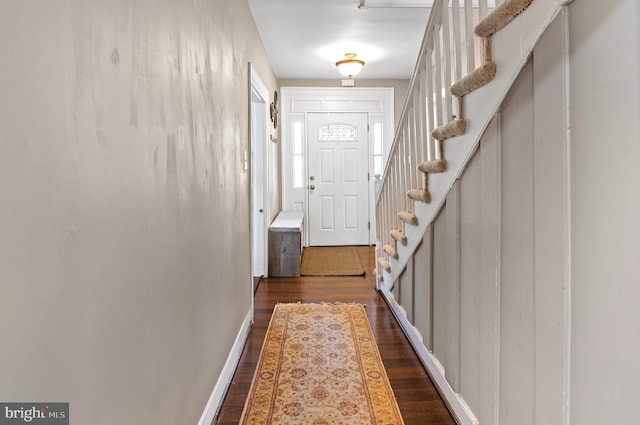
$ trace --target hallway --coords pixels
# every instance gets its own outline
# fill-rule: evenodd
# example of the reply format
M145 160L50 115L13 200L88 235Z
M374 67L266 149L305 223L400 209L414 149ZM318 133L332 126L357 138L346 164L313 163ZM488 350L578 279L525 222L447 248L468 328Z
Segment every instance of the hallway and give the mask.
M255 295L255 321L226 398L223 403L218 419L213 423L220 425L231 425L239 422L246 396L248 392L274 305L279 302L353 302L365 304L369 321L376 338L379 350L406 425L451 425L455 423L438 394L385 302L375 289L375 283L372 271L374 267L374 247L363 246L358 248L362 263L367 271L366 276L344 277L313 277L264 279L260 284Z

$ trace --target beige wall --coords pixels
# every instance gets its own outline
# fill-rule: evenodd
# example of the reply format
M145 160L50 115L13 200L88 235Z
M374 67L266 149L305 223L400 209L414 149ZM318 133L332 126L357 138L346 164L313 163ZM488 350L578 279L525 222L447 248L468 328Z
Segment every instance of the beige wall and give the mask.
M70 401L72 424L196 424L201 414L250 306L249 179L242 158L248 147L248 61L252 61L271 92L278 87L245 0L170 1L88 0L32 1L10 0L3 2L0 17L0 141L0 339L0 401Z
M355 87L394 87L394 121L397 126L397 124L401 115L410 81L411 80L385 79L355 79ZM311 80L299 79L279 79L279 87L341 87L341 79L338 78L334 79Z
M604 424L626 424L638 422L637 400L640 369L640 243L640 79L640 3L635 0L619 0L608 2L593 0L579 0L569 6L571 132L571 279L571 379L570 388L571 424L589 425Z

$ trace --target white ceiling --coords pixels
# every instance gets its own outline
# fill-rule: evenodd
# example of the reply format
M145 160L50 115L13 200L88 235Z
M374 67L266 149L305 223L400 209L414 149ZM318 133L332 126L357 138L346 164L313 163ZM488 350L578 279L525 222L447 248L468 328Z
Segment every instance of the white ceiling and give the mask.
M344 53L354 51L365 63L365 68L355 79L409 79L413 71L429 14L431 1L427 0L249 0L249 4L277 78L338 79L343 78L335 66L335 62L344 58Z

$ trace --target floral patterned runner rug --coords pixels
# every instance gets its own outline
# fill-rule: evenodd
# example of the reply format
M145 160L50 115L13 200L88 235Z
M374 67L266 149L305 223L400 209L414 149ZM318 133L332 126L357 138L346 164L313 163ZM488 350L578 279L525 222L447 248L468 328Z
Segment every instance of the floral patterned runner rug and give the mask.
M363 306L354 304L279 304L275 307L267 332L249 394L247 398L240 423L256 425L278 424L313 425L379 424L390 425L404 424L396 401L383 365Z

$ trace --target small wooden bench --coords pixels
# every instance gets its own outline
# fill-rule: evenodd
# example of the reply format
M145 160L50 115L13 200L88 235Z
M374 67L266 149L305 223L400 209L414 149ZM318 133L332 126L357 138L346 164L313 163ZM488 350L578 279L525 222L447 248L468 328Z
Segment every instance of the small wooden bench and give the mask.
M269 250L268 254L269 272L269 277L295 277L300 276L300 265L302 249L303 212L286 212L284 211L279 213L269 228Z

